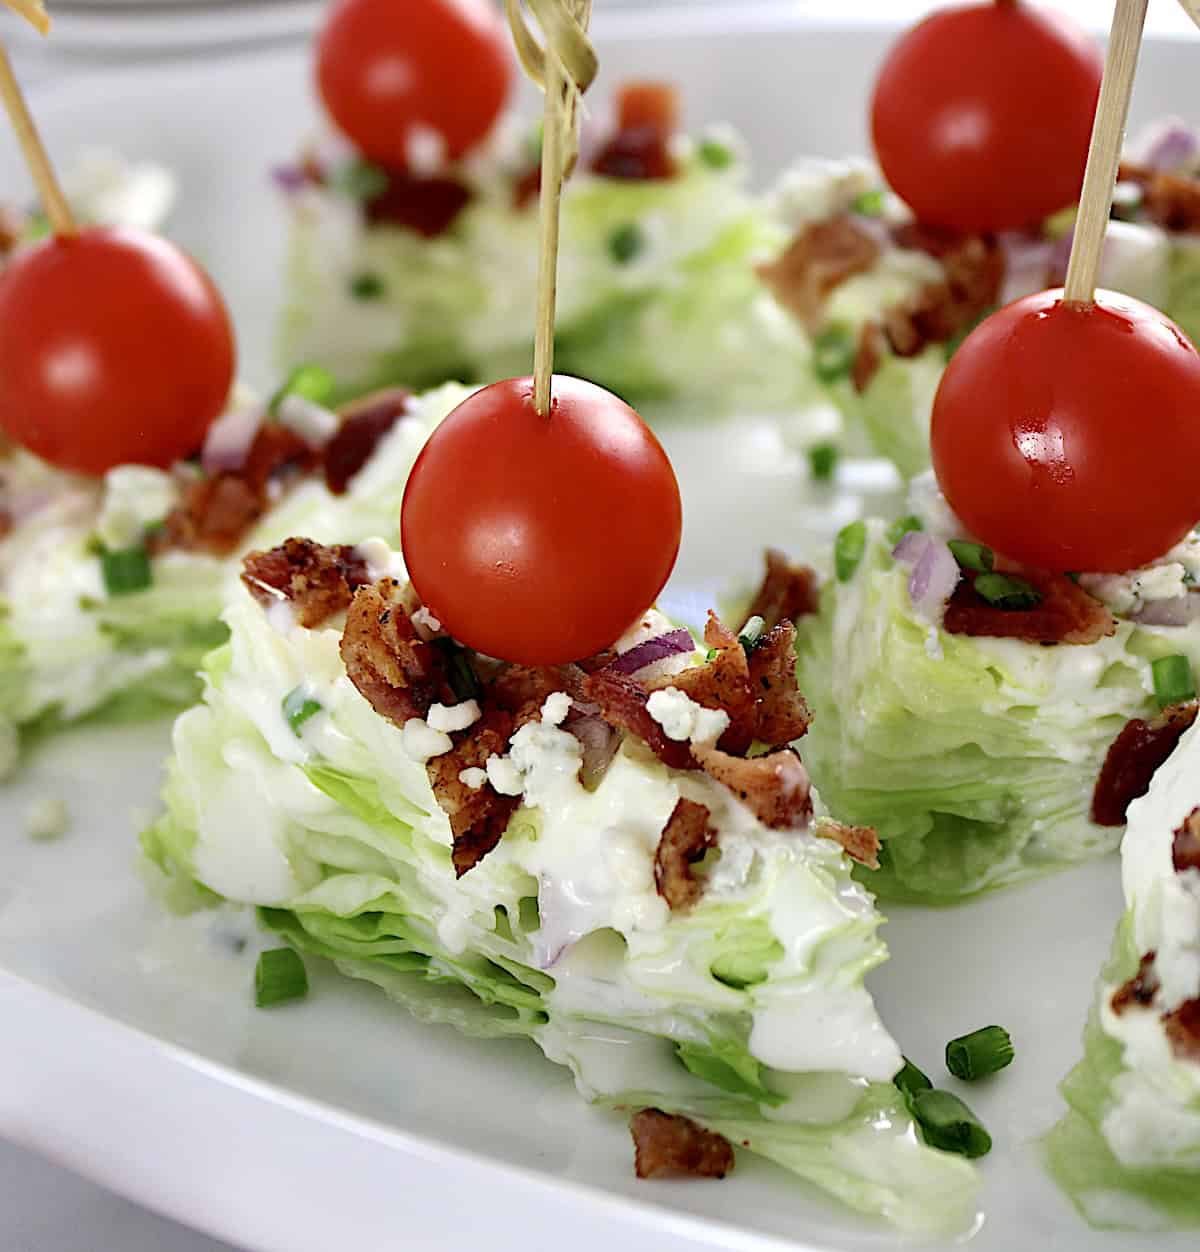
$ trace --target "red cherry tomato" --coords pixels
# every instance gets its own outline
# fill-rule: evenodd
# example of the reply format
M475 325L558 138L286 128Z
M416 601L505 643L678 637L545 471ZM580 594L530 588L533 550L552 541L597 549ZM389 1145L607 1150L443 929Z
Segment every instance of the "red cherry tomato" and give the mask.
M512 63L507 32L495 8L485 0L339 0L332 7L316 42L316 74L319 92L334 121L367 159L383 165L406 170L410 164L410 142L419 127L434 131L444 139L448 156L455 160L485 139L504 107L511 86Z
M1060 15L1010 0L940 10L907 32L891 50L877 79L870 116L875 150L887 181L923 223L971 232L1025 228L1079 199L1102 70L1101 54L1087 34Z
M681 537L681 500L673 469L657 439L632 408L606 390L572 377L555 376L550 417L535 412L530 378L501 381L474 394L449 415L430 437L413 468L403 499L401 526L405 563L421 600L456 639L488 655L528 665L550 665L581 659L610 646L657 597L674 566Z
M1183 538L1200 517L1200 354L1177 326L1153 308L1118 293L1098 292L1095 305L1067 304L1056 290L1031 295L992 314L964 341L949 363L935 398L932 421L933 464L944 495L971 533L1004 555L1028 565L1057 572L1124 572L1154 560Z
M123 462L164 467L200 448L206 429L226 404L235 371L234 338L227 310L212 281L186 254L164 239L133 229L89 228L72 237L53 237L18 255L0 277L0 425L14 440L57 466L96 476Z

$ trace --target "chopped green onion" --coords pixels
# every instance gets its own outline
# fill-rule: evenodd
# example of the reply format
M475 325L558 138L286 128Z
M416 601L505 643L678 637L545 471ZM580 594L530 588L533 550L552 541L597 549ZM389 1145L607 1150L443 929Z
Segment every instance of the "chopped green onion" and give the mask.
M378 275L370 272L363 272L352 277L349 284L350 293L354 299L365 302L379 299L386 293L386 285Z
M929 1078L910 1061L905 1056L903 1068L896 1074L893 1080L894 1085L900 1090L908 1104L921 1092L932 1089L932 1084Z
M855 337L849 328L839 323L834 323L815 337L812 347L812 360L814 372L819 380L828 383L846 377L852 369L857 350Z
M719 649L715 648L709 648L706 654L706 663L710 663L716 659L719 653Z
M995 1073L1009 1065L1014 1059L1014 1049L1010 1035L1003 1027L993 1025L975 1031L950 1041L946 1046L945 1056L947 1069L955 1077L965 1081L972 1081Z
M1013 611L1029 609L1037 606L1041 601L1042 595L1033 585L1018 577L990 572L978 576L974 582L974 589L983 599L996 608Z
M991 549L981 544L960 540L949 540L948 546L961 568L981 573L991 572L994 566L994 554Z
M1151 667L1154 690L1160 707L1165 708L1171 705L1193 699L1196 695L1196 683L1189 659L1182 655L1172 655L1154 660Z
M849 524L840 531L835 540L834 549L835 570L838 581L847 582L853 577L865 553L867 533L865 522L859 520Z
M921 1129L924 1140L929 1146L974 1159L986 1155L992 1147L991 1136L968 1106L953 1093L936 1089L929 1089L917 1093L910 1101L910 1112Z
M92 532L85 541L84 550L86 555L99 558L103 555L106 550L106 546L98 533Z
M299 955L292 948L279 948L262 952L259 956L255 972L255 1002L257 1007L262 1008L306 997L308 990L308 982L305 967Z
M372 200L384 193L390 184L387 173L379 167L361 159L355 159L338 168L334 173L332 181L335 188L353 199L364 201Z
M636 222L629 222L617 227L609 236L608 247L612 259L618 264L628 264L641 253L645 245L645 240L642 230Z
M271 397L268 407L271 414L276 415L280 404L286 396L293 394L299 395L317 404L328 405L332 402L336 388L336 380L328 370L318 364L303 364L293 369L283 384Z
M829 481L833 476L840 457L840 451L834 443L822 443L812 446L808 451L811 474L813 479L820 482Z
M452 639L442 638L434 641L436 646L442 651L447 669L447 677L456 698L460 701L479 698L481 691L480 686L466 651Z
M743 627L738 637L739 642L748 656L753 653L762 641L765 627L765 622L762 617L756 615L748 620Z
M735 162L735 154L730 146L714 138L705 138L700 141L697 148L697 155L703 164L714 170L721 170L729 168Z
M142 545L121 549L105 549L100 554L102 577L109 596L115 596L133 593L150 587L153 579L149 555Z
M295 687L283 698L281 706L283 714L294 734L299 737L304 723L321 711L323 707L318 701L307 695L303 687Z
M863 216L878 217L882 215L885 202L885 195L883 189L875 188L860 193L854 200L851 207L854 212Z
M894 522L887 530L886 537L894 548L907 533L923 531L924 527L921 519L914 515L907 515Z

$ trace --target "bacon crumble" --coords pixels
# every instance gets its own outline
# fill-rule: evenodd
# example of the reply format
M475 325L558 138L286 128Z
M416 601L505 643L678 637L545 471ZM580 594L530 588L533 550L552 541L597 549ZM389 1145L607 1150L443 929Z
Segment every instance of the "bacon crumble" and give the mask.
M792 563L786 554L776 549L769 549L765 556L766 568L764 577L745 615L742 626L755 616L763 619L765 629L769 631L785 619L795 622L800 617L816 613L819 607L817 574L810 566Z
M1137 972L1113 993L1110 1003L1112 1011L1119 1016L1132 1006L1150 1007L1161 985L1154 968L1156 953L1152 951L1147 953L1141 958Z
M1016 638L1033 643L1082 645L1091 644L1115 633L1118 624L1108 608L1066 576L1022 568L1016 571L1040 593L1040 602L1030 609L1003 609L988 603L974 590L975 572L965 570L947 606L943 624L947 633L978 637Z
M870 869L875 870L879 868L878 854L881 846L877 831L873 828L849 825L828 818L818 821L812 830L815 835L832 839L841 845L850 858Z
M276 548L251 552L244 557L241 580L254 598L265 607L284 600L290 603L298 623L307 628L317 627L349 606L354 591L368 582L367 567L352 547L344 545L325 546L303 538L290 538Z
M611 726L629 733L647 745L653 754L668 767L681 770L693 770L699 767L688 744L670 739L661 726L650 714L647 707L650 692L636 677L602 669L586 677L583 691L584 699L598 707L601 715Z
M1142 207L1150 219L1171 233L1200 233L1200 179L1154 170L1144 166L1126 162L1121 165L1118 177L1120 181L1136 183L1143 191Z
M1191 870L1200 870L1200 807L1196 807L1174 833L1172 851L1173 867L1178 874Z
M703 887L691 870L717 842L717 832L711 824L711 813L705 805L681 797L661 833L655 855L654 870L657 891L672 911L688 908L699 899Z
M768 828L780 830L801 829L807 825L813 811L809 776L797 753L790 748L751 758L738 757L711 746L696 745L692 752L706 774L729 789Z
M378 445L407 411L413 395L407 388L393 387L371 394L340 409L341 425L326 445L323 454L325 483L333 495L344 495L352 479L372 457Z
M638 1179L647 1179L674 1174L722 1178L734 1167L734 1153L731 1145L724 1137L702 1127L690 1119L679 1115L669 1115L657 1109L643 1109L632 1116L630 1127L635 1147L635 1168Z
M795 237L782 254L773 260L759 265L756 272L782 306L792 312L809 331L818 331L822 322L825 302L831 293L846 280L869 269L878 257L880 249L877 241L847 214L808 224Z
M752 722L754 739L773 748L780 747L803 736L812 722L812 714L797 685L795 647L796 628L791 620L785 619L774 626L752 651L748 662L750 686L753 699Z
M1175 1055L1182 1059L1192 1062L1200 1062L1200 998L1194 998L1185 1002L1172 1012L1163 1016L1163 1021L1167 1038Z
M866 391L882 364L887 343L886 338L878 321L870 320L863 323L859 333L855 355L851 369L851 383L856 394L861 395Z
M1170 706L1152 720L1134 719L1127 723L1108 750L1093 792L1091 820L1100 826L1111 827L1125 825L1129 803L1147 792L1154 774L1172 753L1185 732L1195 721L1200 704L1193 701Z
M602 176L623 180L642 181L671 179L676 175L676 164L670 150L670 144L679 124L679 99L677 91L669 85L654 83L630 83L621 88L617 98L617 130L592 159L592 171Z
M471 191L463 183L444 177L420 178L401 170L386 169L387 185L380 193L365 203L366 218L370 223L405 227L428 239L437 238L448 231L471 200Z

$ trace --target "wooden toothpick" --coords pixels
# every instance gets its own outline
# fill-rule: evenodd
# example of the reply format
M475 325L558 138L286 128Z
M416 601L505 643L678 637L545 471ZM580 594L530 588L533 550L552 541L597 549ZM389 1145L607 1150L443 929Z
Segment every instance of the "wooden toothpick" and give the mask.
M1105 231L1108 223L1148 4L1148 0L1117 0L1110 36L1065 284L1065 300L1089 304L1093 299L1101 261Z
M541 164L539 272L534 347L534 400L537 411L545 417L550 412L553 366L557 265L563 180L573 165L578 151L578 100L594 79L599 65L587 35L593 0L528 0L528 6L543 31L544 46L539 46L527 27L520 0L505 0L506 10L522 66L544 92L544 114Z
M32 117L4 45L0 41L0 101L8 115L53 232L58 235L76 234L76 224ZM2 0L5 5L27 20L42 34L47 34L51 21L40 0Z

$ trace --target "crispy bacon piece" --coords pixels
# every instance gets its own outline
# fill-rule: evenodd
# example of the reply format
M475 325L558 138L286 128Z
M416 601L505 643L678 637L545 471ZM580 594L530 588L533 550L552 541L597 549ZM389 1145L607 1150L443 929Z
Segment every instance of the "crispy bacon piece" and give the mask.
M1156 953L1152 950L1141 958L1137 972L1119 988L1114 993L1110 1002L1112 1011L1119 1016L1131 1006L1150 1007L1160 987L1159 981L1154 968Z
M585 674L578 666L572 664L548 667L504 666L487 685L489 699L512 714L515 722L514 730L539 717L546 698L554 692L564 691L574 699L583 696Z
M657 1109L643 1109L632 1117L630 1127L635 1147L635 1168L638 1179L648 1179L664 1175L684 1174L702 1177L724 1178L734 1165L734 1150L725 1138L680 1115L669 1115Z
M1195 721L1200 704L1194 701L1170 706L1151 721L1132 719L1122 730L1108 751L1093 792L1091 821L1107 827L1124 825L1129 804L1147 792L1153 775L1173 752L1183 734Z
M794 641L797 630L791 620L783 619L760 642L749 657L749 673L753 702L753 739L772 747L780 747L804 735L812 721L811 712L797 685Z
M461 734L451 752L429 759L426 768L431 785L440 806L449 818L453 839L452 861L458 877L462 877L499 843L513 813L520 803L520 797L500 795L488 782L475 791L460 780L460 772L470 768L484 768L490 755L503 755L513 732L513 719L508 712L493 709L484 713L480 720Z
M281 545L266 551L252 551L243 560L242 582L258 602L265 606L285 600L291 603L297 622L307 628L316 627L349 606L354 590L369 581L366 567L353 548L345 545L325 546L304 538L290 538Z
M718 832L711 826L711 815L708 807L682 797L677 803L660 836L655 856L654 869L657 892L672 910L684 909L695 903L701 892L701 884L692 873L692 866L702 859L708 849L716 845Z
M521 211L535 204L540 194L541 184L541 169L539 164L531 167L513 181L513 205L516 210Z
M662 727L649 713L647 707L649 691L634 677L603 669L587 676L583 688L584 700L598 706L601 715L611 726L628 732L646 744L658 759L671 768L689 770L699 768L688 743L671 740L665 734Z
M1137 183L1142 189L1144 209L1148 217L1166 230L1176 233L1189 233L1200 232L1200 179L1154 170L1131 163L1121 163L1118 180Z
M790 311L811 331L819 330L826 298L844 281L868 269L879 256L879 243L847 214L829 220L811 223L803 228L778 258L758 266L757 273L781 305Z
M376 392L352 403L340 410L341 426L324 447L324 470L326 485L332 494L341 495L345 493L351 480L371 458L380 442L407 410L413 394L407 388L393 387Z
M460 182L447 178L420 178L401 170L387 169L387 187L365 205L366 218L371 223L405 227L429 239L436 238L448 231L471 199L471 191Z
M864 323L860 329L855 357L851 369L851 381L855 392L860 395L865 392L881 366L886 345L886 339L882 329L878 322L871 320Z
M22 236L26 225L25 215L13 205L0 203L0 257L4 257L15 248Z
M14 527L12 516L6 509L0 507L0 540L4 539L7 535L11 533Z
M819 607L817 575L809 566L792 563L784 553L775 549L769 549L766 554L766 569L764 579L745 615L743 625L755 616L761 617L768 632L785 619L795 622L798 618L817 612Z
M1172 853L1173 864L1175 871L1181 873L1191 869L1200 870L1200 807L1197 807L1174 833Z
M748 661L739 639L720 622L714 612L710 611L704 633L704 643L717 654L703 665L689 667L678 674L666 677L653 685L657 688L674 687L705 708L724 710L730 716L730 725L720 738L720 744L726 751L738 754L744 753L754 739L754 698Z
M813 833L818 836L830 838L839 843L851 859L871 869L879 869L878 853L881 845L877 832L874 828L849 825L830 819L823 819L814 826Z
M974 591L975 574L967 570L947 605L944 621L946 632L976 637L999 637L1020 639L1031 643L1087 645L1116 632L1116 622L1107 607L1065 576L1021 568L1018 573L1041 593L1041 601L1033 608L1021 610L1001 609L990 604Z
M457 699L447 679L444 655L438 647L420 640L402 603L403 589L394 580L385 578L374 584L358 588L350 605L340 651L351 681L376 712L400 726L413 717L425 717L434 701L452 705Z
M630 83L622 88L617 97L617 131L593 158L592 167L597 174L616 179L640 181L669 179L676 175L676 166L670 151L671 140L678 127L679 95L670 85L654 83Z
M712 746L695 745L692 753L708 775L728 788L768 827L781 830L800 829L806 826L813 810L809 777L797 753L789 748L753 758L736 757Z
M1166 1034L1175 1055L1187 1061L1200 1062L1200 998L1194 998L1185 1002L1163 1018Z

